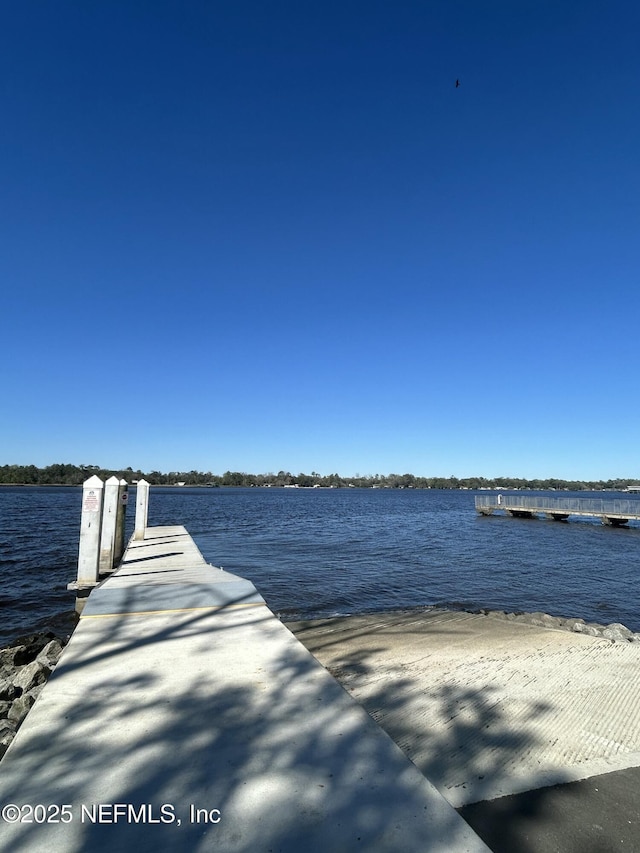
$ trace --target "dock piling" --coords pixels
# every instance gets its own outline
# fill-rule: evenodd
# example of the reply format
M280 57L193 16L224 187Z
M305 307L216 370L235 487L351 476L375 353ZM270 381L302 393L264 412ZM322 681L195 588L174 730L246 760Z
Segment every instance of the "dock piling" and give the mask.
M143 540L145 536L145 531L147 526L148 514L149 484L146 480L142 479L137 482L136 507L134 537L135 540Z
M126 479L120 479L118 489L118 503L116 519L116 527L114 553L114 567L119 565L125 550L125 541L124 543L125 531L126 512L128 501L128 485Z
M77 580L76 588L90 588L98 584L101 528L103 514L104 484L98 476L94 475L85 481L83 485L81 522Z
M119 479L113 475L105 481L104 489L103 511L100 542L99 575L103 575L111 573L114 567L116 531L117 524Z

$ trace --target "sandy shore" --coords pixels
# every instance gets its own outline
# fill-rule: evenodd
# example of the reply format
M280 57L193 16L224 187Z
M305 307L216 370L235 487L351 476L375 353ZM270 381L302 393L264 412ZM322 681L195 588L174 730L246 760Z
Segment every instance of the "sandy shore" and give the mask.
M640 765L640 643L636 635L620 633L616 642L603 636L604 626L593 636L570 623L583 620L562 620L542 614L508 615L426 610L286 623L288 627L371 715L455 807Z

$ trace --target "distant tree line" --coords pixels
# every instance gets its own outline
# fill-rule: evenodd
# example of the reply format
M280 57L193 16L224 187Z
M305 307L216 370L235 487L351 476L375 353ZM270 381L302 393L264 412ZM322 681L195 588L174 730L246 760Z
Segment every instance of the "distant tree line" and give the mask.
M557 478L531 479L508 477L487 478L483 477L421 477L410 474L397 474L342 477L338 473L322 476L314 471L309 474L300 473L296 476L287 471L263 474L227 471L222 475L197 471L164 473L157 471L144 472L130 468L117 470L106 469L93 465L54 464L45 467L12 465L0 466L0 484L29 485L81 485L89 476L96 475L104 480L114 475L130 483L143 478L153 485L175 485L227 487L282 487L286 486L311 487L336 487L439 489L477 489L588 490L625 490L639 481L630 478L599 480L565 480Z
M34 465L21 466L17 465L8 465L0 466L0 484L33 485L80 485L91 476L96 475L102 479L106 479L114 475L130 483L135 479L147 478L147 474L128 468L120 471L104 469L93 465L83 465L63 464L59 463L40 468Z

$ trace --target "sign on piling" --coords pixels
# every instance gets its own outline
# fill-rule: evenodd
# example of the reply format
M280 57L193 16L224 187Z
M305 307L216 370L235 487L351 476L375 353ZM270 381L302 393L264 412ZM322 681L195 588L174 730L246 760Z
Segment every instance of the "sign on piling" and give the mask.
M135 525L134 536L135 541L144 539L148 516L149 483L142 478L137 484L136 505Z
M77 582L79 587L96 585L98 581L99 567L100 542L103 511L104 484L98 476L94 475L84 482L83 487Z

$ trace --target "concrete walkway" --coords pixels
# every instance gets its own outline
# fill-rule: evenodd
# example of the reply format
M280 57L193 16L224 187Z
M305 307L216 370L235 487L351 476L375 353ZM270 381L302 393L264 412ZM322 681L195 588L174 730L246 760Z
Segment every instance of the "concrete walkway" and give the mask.
M120 570L92 592L81 619L55 671L0 764L0 850L58 853L82 851L193 851L314 853L364 851L379 853L487 851L487 847L387 735L273 615L251 583L206 564L184 527L148 529L144 542L131 542Z

